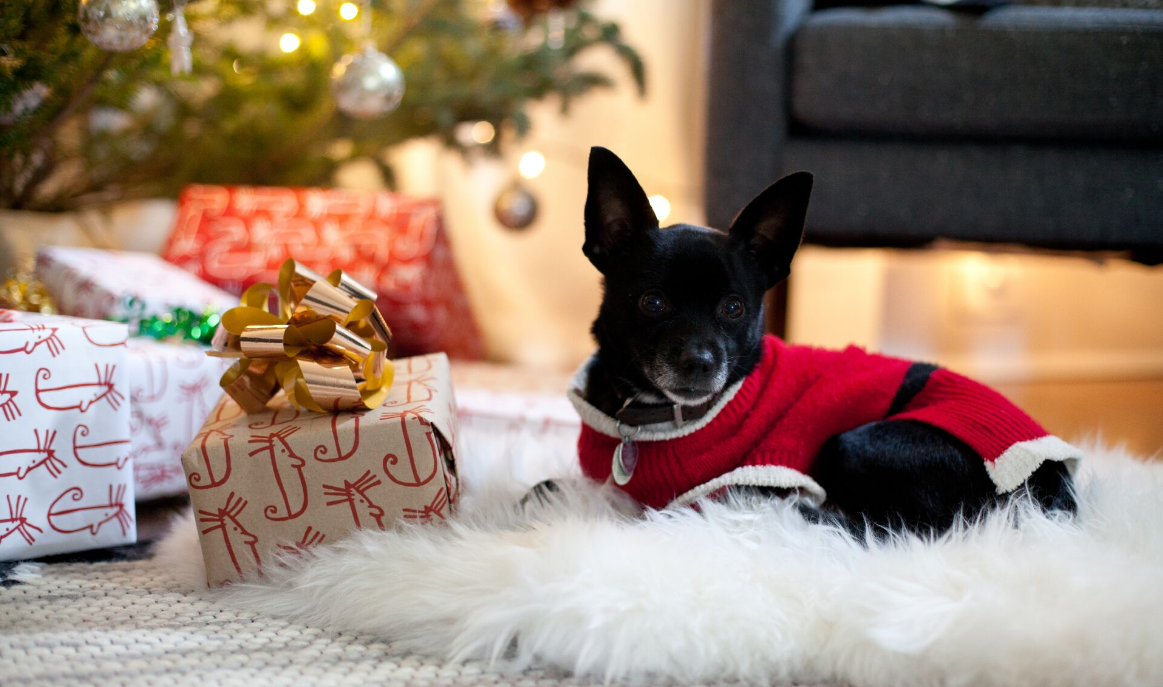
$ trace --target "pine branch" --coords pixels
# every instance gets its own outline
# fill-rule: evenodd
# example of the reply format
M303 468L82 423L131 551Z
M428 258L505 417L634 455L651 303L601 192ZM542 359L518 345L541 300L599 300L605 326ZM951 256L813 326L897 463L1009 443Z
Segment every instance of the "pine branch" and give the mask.
M29 152L25 154L25 159L37 165L16 196L13 207L19 209L27 206L35 194L37 189L51 174L55 157L48 152L55 134L73 115L81 105L86 102L112 62L115 56L111 53L106 53L96 69L86 80L80 89L73 93L62 110L46 124L34 141ZM39 164L35 161L37 157L44 156Z
M611 84L608 73L582 68L577 56L592 49L611 50L641 89L645 80L639 55L622 41L618 26L578 9L560 48L529 45L528 30L495 27L482 18L479 4L470 0L377 0L364 6L365 17L390 15L388 21L373 24L371 38L401 66L408 90L397 111L374 121L354 120L336 113L328 80L332 65L351 43L352 25L321 11L308 16L274 10L267 0L191 0L185 13L196 36L193 75L174 77L169 71L166 35L172 25L164 21L157 34L136 51L98 58L76 23L76 0L0 0L0 41L5 47L5 61L0 61L0 116L12 118L0 125L0 207L58 210L118 198L176 194L187 183L277 183L291 185L327 184L337 162L326 154L328 141L351 140L351 157L370 156L410 138L434 136L452 148L466 145L456 135L460 123L486 120L502 132L485 149L493 153L529 131L528 104L557 94L565 102ZM303 40L299 49L288 54L270 49L280 33L293 31ZM30 88L46 92L44 104L26 104ZM226 27L240 22L250 26L245 42Z
M388 55L392 55L406 39L410 37L415 29L421 25L443 0L425 0L423 4L416 10L412 14L396 32L394 36L388 41L382 51Z

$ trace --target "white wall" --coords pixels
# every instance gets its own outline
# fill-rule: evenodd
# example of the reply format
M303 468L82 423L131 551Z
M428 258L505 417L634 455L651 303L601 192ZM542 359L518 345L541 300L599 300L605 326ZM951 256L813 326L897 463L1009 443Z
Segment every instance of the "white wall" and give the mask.
M797 342L837 347L851 342L895 355L934 361L979 378L998 381L1163 378L1163 269L1145 267L1117 259L1101 263L1074 257L984 253L958 250L924 251L835 250L805 246L795 260L790 294L789 338Z
M582 254L585 170L589 146L599 144L617 152L638 175L648 194L662 193L673 203L670 221L701 222L702 123L704 110L704 4L696 0L604 0L593 4L599 16L620 22L628 42L640 50L647 67L648 93L640 100L625 69L607 53L589 58L620 79L618 89L593 94L575 102L568 118L560 117L556 101L539 104L533 111L533 133L502 160L476 160L467 164L457 153L434 153L430 142L410 145L395 155L405 192L441 194L458 261L493 357L535 366L572 367L585 358L594 347L588 329L600 300L599 276ZM493 203L498 192L513 180L520 154L535 148L548 158L544 174L529 183L540 201L539 221L523 233L512 232L498 225L493 216Z

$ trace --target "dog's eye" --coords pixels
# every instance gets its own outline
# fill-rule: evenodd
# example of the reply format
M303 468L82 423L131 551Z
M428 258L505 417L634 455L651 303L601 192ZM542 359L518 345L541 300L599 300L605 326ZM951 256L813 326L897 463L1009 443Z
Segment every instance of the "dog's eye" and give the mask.
M650 314L659 314L666 310L667 304L665 297L660 293L651 291L642 296L639 302L640 309L644 312Z
M745 308L741 300L736 297L730 297L723 301L721 307L721 311L724 317L731 320L736 320L743 316Z

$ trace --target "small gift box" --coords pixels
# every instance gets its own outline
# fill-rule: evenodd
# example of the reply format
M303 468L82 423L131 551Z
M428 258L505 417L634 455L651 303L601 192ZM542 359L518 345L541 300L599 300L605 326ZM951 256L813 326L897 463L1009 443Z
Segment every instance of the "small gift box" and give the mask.
M395 361L395 380L383 404L372 409L323 414L292 406L282 394L255 413L247 414L231 397L222 397L182 457L209 582L213 586L259 574L281 554L322 542L334 542L357 528L387 528L398 522L425 522L445 519L457 498L458 484L454 453L457 413L447 357L441 353Z
M133 476L131 466L130 406L128 397L127 326L122 324L0 310L0 493L0 560L24 559L136 542Z
M237 304L238 299L152 254L80 248L46 247L37 251L36 276L52 295L60 313L80 317L131 322L135 334L138 321L153 317L165 317L176 310L197 313L223 311ZM210 325L211 330L216 323L215 319Z
M223 392L218 382L229 361L207 356L204 348L196 345L164 343L142 338L130 338L128 342L130 417L130 448L137 501L182 494L187 490L180 456L200 427Z

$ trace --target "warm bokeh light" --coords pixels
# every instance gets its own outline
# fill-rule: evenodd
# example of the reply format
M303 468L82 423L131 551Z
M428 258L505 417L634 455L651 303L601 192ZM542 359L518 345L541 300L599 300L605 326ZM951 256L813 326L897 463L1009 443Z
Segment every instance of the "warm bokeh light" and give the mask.
M349 2L345 2L340 5L339 11L340 17L345 20L352 20L359 14L359 8L355 3Z
M546 162L544 157L540 152L534 151L527 151L521 158L519 162L519 171L522 176L528 179L532 179L537 177L545 170Z
M483 145L492 141L495 136L495 128L490 122L484 121L479 121L472 125L471 136L475 143Z
M298 0L297 7L298 12L302 15L310 15L315 11L317 6L315 0Z
M286 53L294 52L300 45L300 39L295 33L284 33L279 40L279 45L281 50Z
M649 202L658 220L663 221L669 217L671 210L671 205L668 199L662 195L654 195L649 198Z

